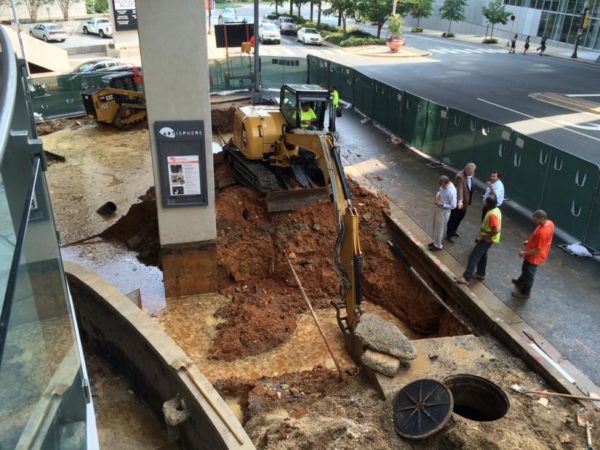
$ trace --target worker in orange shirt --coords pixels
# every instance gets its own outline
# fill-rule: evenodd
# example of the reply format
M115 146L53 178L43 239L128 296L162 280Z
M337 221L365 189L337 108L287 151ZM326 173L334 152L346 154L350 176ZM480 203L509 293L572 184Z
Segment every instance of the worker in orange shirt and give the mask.
M516 288L513 289L512 296L521 299L528 299L534 282L534 278L538 267L544 263L548 256L554 233L554 223L548 219L545 211L540 209L535 211L532 216L533 222L537 225L534 231L524 243L524 249L519 252L519 256L523 258L522 271L520 277L516 279L511 279Z

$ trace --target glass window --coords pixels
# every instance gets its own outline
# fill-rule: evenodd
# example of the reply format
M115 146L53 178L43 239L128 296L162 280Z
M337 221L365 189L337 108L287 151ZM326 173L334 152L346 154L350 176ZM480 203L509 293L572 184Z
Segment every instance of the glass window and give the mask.
M297 107L296 102L296 96L289 90L287 89L284 91L283 102L281 106L282 112L288 124L295 126L297 125L297 115L296 111Z

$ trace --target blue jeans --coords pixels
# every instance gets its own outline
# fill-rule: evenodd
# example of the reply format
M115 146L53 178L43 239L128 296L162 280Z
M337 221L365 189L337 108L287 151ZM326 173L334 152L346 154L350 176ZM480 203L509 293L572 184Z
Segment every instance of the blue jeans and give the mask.
M538 266L532 264L526 260L523 260L522 268L522 272L516 284L522 294L529 296L534 282L534 279Z
M465 271L463 274L464 280L471 281L475 268L477 268L477 274L481 276L485 276L487 263L487 253L492 244L487 242L484 240L477 240L475 246L469 256L467 266Z

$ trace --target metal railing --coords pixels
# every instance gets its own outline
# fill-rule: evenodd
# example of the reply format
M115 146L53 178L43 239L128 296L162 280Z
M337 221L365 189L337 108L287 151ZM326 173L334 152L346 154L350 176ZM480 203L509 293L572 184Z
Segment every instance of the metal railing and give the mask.
M0 47L1 53L0 66L1 70L0 89L0 165L3 160L4 153L9 139L9 133L16 101L17 79L17 70L14 52L6 31L0 25Z

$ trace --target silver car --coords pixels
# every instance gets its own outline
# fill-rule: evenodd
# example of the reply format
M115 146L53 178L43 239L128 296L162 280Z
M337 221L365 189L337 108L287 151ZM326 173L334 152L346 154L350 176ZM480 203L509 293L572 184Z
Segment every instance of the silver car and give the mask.
M296 24L295 20L291 17L285 16L280 16L278 20L278 24L280 29L281 34L296 34Z
M43 40L46 42L53 41L63 42L67 39L67 35L64 29L60 25L51 23L42 23L36 25L29 30L29 34L33 37Z

